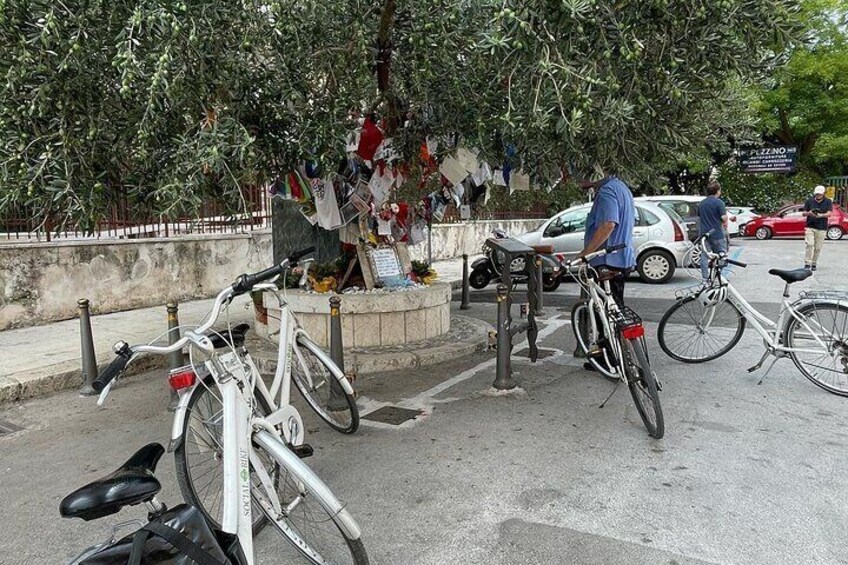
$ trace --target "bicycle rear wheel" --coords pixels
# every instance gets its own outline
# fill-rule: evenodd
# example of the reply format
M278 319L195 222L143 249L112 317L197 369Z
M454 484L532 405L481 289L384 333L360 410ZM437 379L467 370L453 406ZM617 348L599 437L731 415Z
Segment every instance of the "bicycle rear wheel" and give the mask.
M175 451L176 474L179 486L185 500L199 509L214 528L220 529L223 516L223 404L212 377L208 376L192 392L186 410L182 436ZM253 531L255 536L261 531L267 521L255 503L253 509ZM270 411L262 395L256 395L258 412L266 416Z
M740 340L745 329L746 320L733 304L725 300L711 305L705 306L697 295L678 300L663 316L658 326L658 340L661 348L670 358L687 363L701 363L716 359L730 351Z
M806 350L801 352L790 351L790 355L798 369L814 384L827 391L840 396L848 396L848 305L833 303L810 303L800 308L798 313L803 316L805 324L793 317L787 326L784 334L786 345L790 348L796 348Z
M658 440L664 436L664 418L659 398L658 384L648 358L644 338L631 339L629 340L622 337L620 341L622 347L623 357L622 362L625 368L628 386L639 414L649 434Z
M299 335L295 341L293 355L292 377L297 387L314 412L336 431L349 434L357 431L359 424L359 412L354 396L343 389L342 381L346 378L319 346L303 335Z
M602 347L600 356L589 356L589 350L592 344L597 344L602 341L600 326L594 333L588 317L590 313L589 302L585 300L580 300L573 306L571 314L572 327L578 346L588 361L595 370L607 379L616 383L621 379L612 362L615 356L610 347Z
M254 435L253 444L261 465L273 485L273 493L262 482L257 468L254 464L251 476L253 500L277 531L282 535L310 562L320 565L368 565L369 560L357 528L341 504L337 502L325 484L306 467L306 476L292 465L289 460L276 451L288 449L279 443L279 438L263 432ZM355 530L355 537L351 537L347 532Z

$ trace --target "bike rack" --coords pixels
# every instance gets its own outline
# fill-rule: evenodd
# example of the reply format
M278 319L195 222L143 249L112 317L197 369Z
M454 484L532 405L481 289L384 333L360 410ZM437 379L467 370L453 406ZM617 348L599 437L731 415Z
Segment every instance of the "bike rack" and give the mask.
M486 240L486 245L495 253L502 253L504 258L501 270L501 282L497 288L498 315L497 320L497 354L496 375L493 387L499 390L511 390L517 386L512 377L511 360L514 336L523 332L528 333L529 357L532 362L536 362L538 355L536 340L538 333L535 317L538 311L539 295L542 291L536 271L536 250L512 238L500 239L493 239ZM527 298L529 304L527 322L514 325L511 314L512 299L511 292L514 287L511 276L510 266L515 258L524 257L524 268L528 278Z

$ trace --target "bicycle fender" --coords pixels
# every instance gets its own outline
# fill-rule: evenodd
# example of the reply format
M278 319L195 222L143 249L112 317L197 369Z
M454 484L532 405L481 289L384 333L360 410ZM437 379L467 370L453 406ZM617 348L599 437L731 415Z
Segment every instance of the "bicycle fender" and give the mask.
M300 481L311 486L312 493L329 514L335 517L334 521L349 539L358 539L362 536L360 529L350 514L327 486L296 454L283 444L278 435L274 435L262 428L253 435L253 441L277 458L280 463Z
M180 445L183 433L187 409L192 396L198 388L203 386L199 378L194 386L179 394L179 401L174 412L171 435L171 439L166 450L170 453L174 452Z
M319 358L319 360L327 366L339 382L347 394L352 395L354 394L352 386L341 370L324 350L314 342L302 328L295 329L295 339L299 344L308 349Z

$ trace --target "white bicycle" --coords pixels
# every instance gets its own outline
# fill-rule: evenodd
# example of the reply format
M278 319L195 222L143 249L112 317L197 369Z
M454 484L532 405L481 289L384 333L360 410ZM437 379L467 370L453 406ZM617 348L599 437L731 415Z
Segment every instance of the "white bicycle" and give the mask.
M327 355L309 339L283 302L278 366L272 385L267 387L244 345L244 325L220 333L210 330L234 298L254 290L278 291L275 284L265 284L285 273L314 248L293 255L278 265L252 275L243 275L217 296L212 310L202 324L170 346L141 345L132 347L121 341L114 346L118 356L93 383L102 403L116 378L140 353L167 355L189 345L191 365L170 373L169 382L179 395L169 449L175 451L178 479L186 501L198 507L212 526L237 537L246 556L253 563L253 537L268 521L312 563L368 565L368 558L362 542L360 529L342 503L301 459L312 454L312 448L303 442L304 426L298 411L289 403L292 379L311 407L334 428L349 433L357 429L359 417L351 384ZM201 365L193 360L197 351L205 357Z
M710 261L710 278L708 284L679 293L676 303L662 316L658 331L659 344L665 353L676 360L688 363L700 363L716 359L732 350L740 340L747 323L762 337L766 349L760 361L747 372L759 370L769 356L775 357L763 378L780 358L790 357L798 368L811 382L833 394L848 396L848 291L818 290L804 292L794 301L790 301L790 284L812 277L812 271L805 269L786 270L772 269L768 273L785 281L782 304L777 321L770 320L749 304L723 275L723 269L729 264L745 268L746 264L709 251L704 244L707 234L699 242L702 253L707 253Z
M582 259L564 263L565 272L570 273L572 267L580 267L572 276L586 292L588 298L575 303L571 313L572 326L577 343L592 366L609 380L627 384L638 412L650 436L660 440L664 435L664 418L659 397L661 386L651 366L644 336L645 332L641 318L631 309L626 306L617 304L611 293L610 278L588 264L591 260L622 249L624 244L592 253Z

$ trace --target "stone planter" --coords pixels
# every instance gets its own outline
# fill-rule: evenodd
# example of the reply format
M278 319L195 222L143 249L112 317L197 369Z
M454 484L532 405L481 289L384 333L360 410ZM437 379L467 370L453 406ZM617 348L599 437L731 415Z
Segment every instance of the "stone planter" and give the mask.
M343 343L345 349L405 344L442 336L450 330L450 315L451 285L443 283L396 292L378 292L341 294L341 303ZM330 309L329 300L333 293L309 293L298 290L288 290L287 302L303 328L315 342L325 348L329 348ZM279 330L279 305L273 294L266 293L262 301L267 312L268 325L260 323L261 314L257 312L257 331L266 336Z

